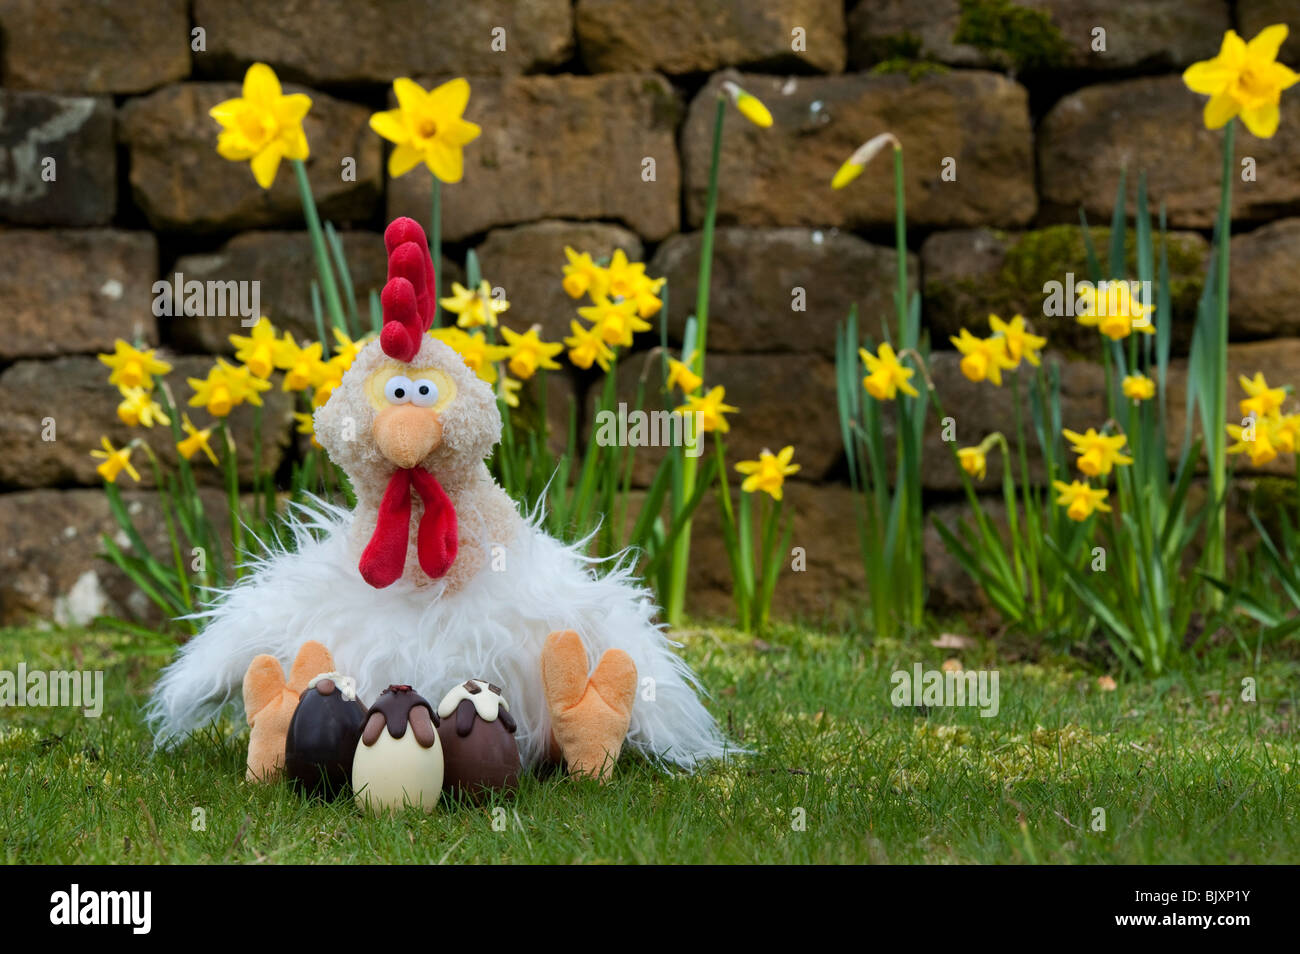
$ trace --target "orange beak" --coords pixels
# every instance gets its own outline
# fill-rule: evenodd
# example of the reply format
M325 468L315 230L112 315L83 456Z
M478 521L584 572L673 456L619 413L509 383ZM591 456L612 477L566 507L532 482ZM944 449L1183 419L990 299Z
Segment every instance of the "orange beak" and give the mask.
M430 408L423 408L408 404L389 406L380 411L374 423L374 436L380 453L390 462L401 468L413 468L440 444L442 437L442 425L439 415Z

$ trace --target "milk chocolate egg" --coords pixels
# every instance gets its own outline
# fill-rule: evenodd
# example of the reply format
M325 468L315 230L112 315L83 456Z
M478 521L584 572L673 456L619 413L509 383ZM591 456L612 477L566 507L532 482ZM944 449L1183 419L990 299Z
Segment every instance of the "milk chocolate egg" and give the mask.
M295 788L305 794L333 798L346 788L350 781L353 756L366 716L366 707L357 697L355 680L330 671L315 677L301 694L288 729L285 751L285 772Z
M392 685L385 690L368 711L352 764L352 782L357 805L376 814L399 810L408 805L432 812L441 792L444 770L442 750L437 729L438 717L428 702L407 685Z
M437 713L441 721L438 730L443 749L445 788L454 796L465 797L477 803L483 801L492 791L512 791L517 787L521 762L515 732L517 728L499 688L483 680L471 679L449 691L440 702Z

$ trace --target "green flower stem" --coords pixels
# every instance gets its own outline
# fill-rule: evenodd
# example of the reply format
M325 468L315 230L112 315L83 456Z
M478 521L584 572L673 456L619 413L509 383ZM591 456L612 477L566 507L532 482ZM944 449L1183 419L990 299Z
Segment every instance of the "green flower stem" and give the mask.
M1225 128L1220 209L1221 225L1216 253L1217 277L1217 318L1213 346L1217 349L1214 357L1213 408L1205 425L1205 436L1211 486L1211 501L1217 511L1211 515L1206 544L1207 573L1222 580L1225 568L1226 507L1222 505L1226 487L1226 448L1224 430L1226 407L1229 286L1229 254L1231 227L1231 207L1235 120ZM1210 588L1209 595L1215 606L1222 604L1222 594L1216 589Z
M243 528L239 498L239 492L236 447L228 426L226 420L222 419L218 427L225 446L225 453L223 459L225 470L233 558L232 563L236 578L242 577L242 566L244 551Z
M694 372L704 378L707 347L708 319L713 249L718 200L720 157L722 133L726 111L726 99L720 95L717 102L712 144L712 150L705 215L702 229L696 303L697 339Z
M895 213L895 237L898 260L897 265L898 284L897 295L897 306L900 334L907 320L908 294L906 223L903 170L903 152L900 146L895 146L893 150L894 166ZM902 347L914 347L916 342L902 341Z
M261 509L262 498L261 493L264 475L262 469L262 446L263 404L254 407L253 436L253 492L254 500L253 504L254 516L259 519L263 516Z
M719 95L716 107L706 211L702 229L696 303L697 340L692 370L700 377L704 377L707 340L709 296L718 198L721 139L727 104L725 96ZM692 522L688 517L674 545L670 569L670 583L667 602L667 617L670 625L680 624L684 611L686 582L689 568ZM694 492L699 458L683 455L682 494L681 505L691 499ZM727 475L720 469L718 478L725 483Z
M756 627L759 635L765 630L770 619L770 611L776 583L780 570L785 534L782 529L783 500L760 500L762 533L760 576L756 597L757 609Z
M333 271L331 266L319 215L311 190L303 160L292 160L295 171L301 201L311 240L327 308L334 326L346 331L347 325Z
M193 610L193 604L188 575L183 559L173 516L174 504L172 493L164 479L160 463L155 452L147 441L140 441L139 445L150 461L160 499L161 509L164 517L170 546L176 571L176 576L186 609Z
M1030 480L1024 429L1020 372L1016 370L1013 379L1013 398L1014 402L1017 452L1026 525L1032 525L1035 519L1035 510ZM1023 543L1026 552L1024 562L1028 574L1033 606L1040 605L1041 590L1038 569L1038 553L1039 535L1035 526L1034 531L1027 533L1018 544ZM1010 461L1007 461L1009 471Z
M437 176L433 176L432 183L430 245L431 256L434 266L434 321L432 325L436 328L441 327L441 306L439 302L440 290L439 279L442 267L442 208L441 181Z

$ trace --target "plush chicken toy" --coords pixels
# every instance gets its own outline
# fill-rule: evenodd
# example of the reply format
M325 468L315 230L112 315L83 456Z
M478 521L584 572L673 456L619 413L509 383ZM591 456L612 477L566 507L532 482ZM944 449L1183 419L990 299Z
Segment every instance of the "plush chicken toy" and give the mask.
M545 534L493 480L484 462L500 436L502 423L494 393L452 349L427 334L434 315L434 272L424 233L413 219L393 221L384 234L390 263L382 300L384 323L380 336L361 350L328 401L315 415L316 439L350 478L358 502L351 513L320 501L295 513L293 548L272 551L208 608L205 629L182 648L155 688L149 712L158 742L165 745L204 723L237 695L247 667L258 653L289 661L303 642L316 639L332 651L335 669L356 676L361 696L374 700L389 683L410 684L433 699L472 676L507 688L524 764L562 760L574 774L606 778L625 743L658 763L693 768L724 753L724 738L697 696L698 683L655 620L656 608L625 557L603 564Z

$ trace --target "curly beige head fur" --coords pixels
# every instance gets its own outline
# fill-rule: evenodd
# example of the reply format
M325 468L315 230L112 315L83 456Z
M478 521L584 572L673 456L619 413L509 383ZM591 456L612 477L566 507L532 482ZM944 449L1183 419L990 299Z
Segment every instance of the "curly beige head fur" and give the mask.
M314 413L316 439L349 477L357 497L349 538L358 558L375 531L379 505L392 476L399 468L420 466L435 477L454 505L459 529L459 552L447 575L434 581L421 571L416 552L416 527L424 509L420 500L413 501L408 551L402 578L415 585L435 587L435 592L455 592L485 566L494 545L508 545L523 524L514 503L492 479L484 462L501 435L502 422L494 393L451 348L427 335L413 361L404 364L389 357L376 340L361 350L325 405ZM437 398L417 404L394 392L407 387L397 377L407 378L413 386L428 381L437 388Z
M375 340L360 351L325 405L316 411L314 421L315 436L334 462L348 474L360 502L378 503L392 474L400 467L423 466L450 492L474 476L499 439L502 423L494 394L451 347L427 336L415 358L407 364L389 358ZM414 382L429 380L438 388L438 398L431 406L421 407L408 403L398 409L385 395L385 383L399 376Z

